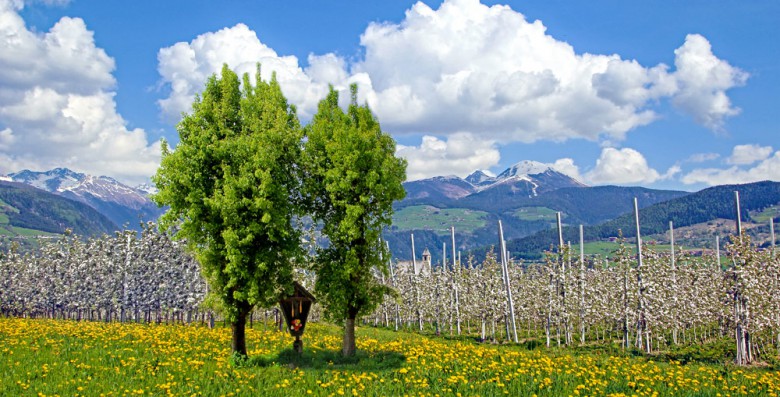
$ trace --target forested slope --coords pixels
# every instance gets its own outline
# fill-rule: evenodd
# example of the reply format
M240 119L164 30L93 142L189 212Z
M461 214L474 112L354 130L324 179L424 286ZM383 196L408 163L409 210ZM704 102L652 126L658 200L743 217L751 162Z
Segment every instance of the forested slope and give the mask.
M21 183L0 181L0 227L5 235L18 235L18 228L34 230L51 233L62 233L67 229L71 229L76 235L93 236L118 230L117 226L106 217L87 205L82 203L67 199Z
M780 183L767 181L738 185L725 185L708 188L695 193L652 205L640 210L641 233L645 235L661 233L668 229L670 220L677 227L688 226L720 218L733 219L735 215L735 207L734 192L739 190L743 220L748 220L748 211L756 211L780 203ZM548 229L527 237L507 241L507 249L514 255L525 258L539 258L546 249L557 242L557 229ZM592 241L617 236L619 228L627 238L636 236L633 211L632 209L619 217L597 225L584 227L584 241ZM579 242L579 226L572 224L563 228L564 241ZM485 254L486 246L474 252L479 257ZM637 197L641 207L642 197ZM633 201L626 200L630 207Z

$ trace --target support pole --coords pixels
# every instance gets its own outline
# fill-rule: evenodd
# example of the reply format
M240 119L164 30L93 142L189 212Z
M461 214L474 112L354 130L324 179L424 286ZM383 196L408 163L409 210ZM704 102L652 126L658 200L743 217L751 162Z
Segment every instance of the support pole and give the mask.
M562 231L562 227L561 212L557 212L556 214L557 220L557 225L559 245L559 249L563 250L562 249L564 244L563 240Z
M513 339L515 343L519 343L516 326L516 319L515 317L513 300L511 290L511 284L506 255L506 245L504 240L502 223L499 219L499 230L501 261L503 271L505 275L505 283L510 315Z
M677 316L678 312L677 301L678 303L677 294L676 262L675 253L674 232L673 221L669 221L670 244L672 289L672 300L673 322L672 339L674 344L678 345L678 320Z
M442 270L446 270L447 269L446 250L446 243L443 243L442 246L442 251L443 255L442 260Z
M392 259L389 255L388 259L391 277L391 280L393 288L397 288L396 278L392 261ZM394 327L395 331L398 331L400 319L400 312L398 303L396 301L395 306ZM390 253L390 249L389 242L386 242L387 252Z
M580 331L581 335L580 340L581 344L585 344L585 292L584 294L585 286L585 273L584 250L584 240L583 225L579 225L579 236L580 254L579 258L580 264Z
M715 244L716 254L716 260L719 271L720 270L722 269L721 265L720 252L720 245L719 236L716 236Z
M565 340L568 344L569 326L569 322L568 313L566 307L566 287L565 283L566 265L566 259L563 255L564 247L564 243L562 233L562 217L561 212L556 212L559 242L558 257L558 276L556 282L558 297L560 301L557 314L557 326L558 344L560 347L560 333L561 319L563 320Z
M736 191L734 192L735 196L736 218L736 227L737 237L741 239L742 234L741 215L739 193L740 192Z
M413 271L416 276L419 273L417 268L416 261L415 247L414 240L414 236L412 232L411 236L412 256Z
M456 260L455 234L455 230L454 226L451 226L452 252L452 259L453 267L456 271L453 272L453 284L455 303L456 325L457 335L461 335L461 323L459 303L459 282L461 270L461 266Z
M639 297L637 306L639 317L637 327L637 347L646 351L649 352L649 340L645 340L647 347L644 346L643 339L646 328L646 323L643 292L644 294L644 287L642 277L643 262L642 253L642 243L641 239L639 215L638 202L636 196L634 199L634 209L636 229L637 261L637 276Z

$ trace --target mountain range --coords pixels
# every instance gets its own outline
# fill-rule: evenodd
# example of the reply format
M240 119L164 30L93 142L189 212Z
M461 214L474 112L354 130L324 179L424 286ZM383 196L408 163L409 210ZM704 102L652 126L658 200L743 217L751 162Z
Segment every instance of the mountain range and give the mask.
M780 183L768 182L736 186L715 187L695 193L637 187L603 186L590 187L541 163L523 160L495 176L477 170L466 178L443 176L403 183L408 196L394 205L393 223L384 233L394 258L405 260L411 258L411 234L414 236L418 257L424 248L429 248L434 263L441 262L443 245L451 252L450 227L456 227L456 251L481 255L497 241L497 224L500 219L510 251L526 258L536 257L552 243L549 236L556 224L556 214L561 212L564 225L585 225L587 239L596 240L615 236L619 228L629 236L633 199L637 198L644 222L643 233L657 233L671 220L681 227L724 217L734 205L728 197L735 190L745 191L745 211L758 211L770 207L780 210ZM0 199L0 225L14 221L17 227L59 233L67 227L82 234L99 234L125 227L137 228L141 221L156 220L162 212L147 196L155 190L148 186L131 187L105 176L95 176L74 172L64 167L42 172L25 170L0 177L0 197L23 186L28 187L22 199L14 199L13 203ZM62 209L64 204L55 204L51 195L81 205L65 209L63 213L52 213L44 208ZM571 239L574 232L572 228L565 231L566 238ZM32 189L48 195L31 194Z
M0 180L0 237L32 236L64 233L66 229L70 229L73 233L81 235L97 235L112 232L118 228L110 219L84 203L76 201L24 184L6 180Z
M495 177L489 175L479 169L465 178L450 176L436 177L403 183L408 196L399 205L406 206L424 203L435 203L439 205L465 199L469 201L479 201L483 198L511 197L516 198L532 198L544 193L562 188L575 187L587 187L584 184L539 162L525 160L514 165Z
M44 172L26 170L9 174L5 177L11 181L25 184L87 205L109 218L119 228L139 229L141 222L156 220L164 211L151 201L147 195L154 190L148 186L130 187L108 176L94 176L82 173L78 173L65 168L57 168Z
M557 212L561 212L565 223L592 225L612 219L632 210L634 197L639 197L640 208L687 195L689 192L650 189L639 187L600 186L590 187L542 163L531 161L521 161L494 177L478 170L465 178L455 176L437 177L403 183L408 195L405 199L396 203L392 226L383 234L390 244L394 258L407 259L411 257L411 233L420 252L425 248L430 248L433 262L441 260L442 246L451 244L450 227L456 226L456 249L465 252L495 244L497 237L497 222L501 220L506 240L522 238L555 226Z
M695 246L699 249L714 248L715 235L721 237L721 244L725 244L729 235L734 234L736 212L734 191L739 191L741 216L745 232L752 236L753 242L759 246L769 245L769 219L780 219L780 183L767 181L736 185L724 185L707 188L697 192L643 207L639 212L641 232L644 239L668 241L669 222L672 221L674 228L679 229L696 225L708 225L700 235L687 237L688 242L696 238ZM636 220L632 210L605 222L583 226L584 242L602 241L622 235L627 238L636 238ZM557 228L549 228L528 236L507 240L506 247L514 256L529 259L539 259L544 251L557 244L558 236ZM579 239L579 228L575 223L563 227L562 234L564 241L569 241L575 244ZM475 251L476 257L482 257L485 251L485 247ZM726 224L725 228L718 228L719 224Z

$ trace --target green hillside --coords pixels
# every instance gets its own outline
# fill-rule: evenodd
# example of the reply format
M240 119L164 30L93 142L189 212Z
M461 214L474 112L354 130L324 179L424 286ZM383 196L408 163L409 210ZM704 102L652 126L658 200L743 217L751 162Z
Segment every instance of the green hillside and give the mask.
M68 228L78 235L90 236L113 232L118 229L109 219L85 204L67 199L24 184L0 181L0 235L7 238L20 236L25 237L44 235L61 234Z
M394 230L402 231L421 230L429 230L441 235L450 235L450 226L455 225L460 233L466 233L471 234L477 229L484 227L487 222L486 217L488 213L481 211L459 208L448 208L442 209L428 205L415 206L405 207L395 212L393 216L393 224Z
M780 205L780 183L765 181L740 185L726 185L713 187L688 195L652 205L640 210L641 234L647 236L666 233L670 221L674 222L675 227L684 227L713 221L717 219L735 219L734 191L739 191L743 221L747 222L751 220L768 223L770 217L777 217L777 210ZM531 259L540 257L544 251L557 242L557 232L553 227L527 237L507 241L507 249L515 255ZM617 236L620 229L627 238L636 236L633 212L628 212L618 217L598 225L584 226L584 241L598 241ZM564 226L563 235L565 241L579 242L578 225ZM476 257L481 257L488 248L483 248L475 251Z
M556 222L556 215L557 211L546 207L534 206L528 207L523 207L516 210L513 214L515 217L523 221L537 221Z

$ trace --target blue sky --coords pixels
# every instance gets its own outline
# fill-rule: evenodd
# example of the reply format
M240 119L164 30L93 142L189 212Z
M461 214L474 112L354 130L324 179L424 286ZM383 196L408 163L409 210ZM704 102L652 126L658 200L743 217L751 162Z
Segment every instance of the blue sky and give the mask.
M27 169L43 170L61 166L88 173L111 176L134 185L152 176L159 161L159 138L177 142L175 123L205 81L225 61L240 72L250 71L261 61L266 79L274 69L289 100L297 105L303 122L307 122L330 83L342 90L354 81L384 127L399 143L398 154L409 159L409 179L452 174L463 177L478 168L497 173L521 160L538 160L592 185L613 184L694 191L710 185L780 179L780 134L776 112L780 97L780 1L567 1L545 0L490 2L459 0L419 2L403 1L137 1L133 2L0 0L0 174Z

